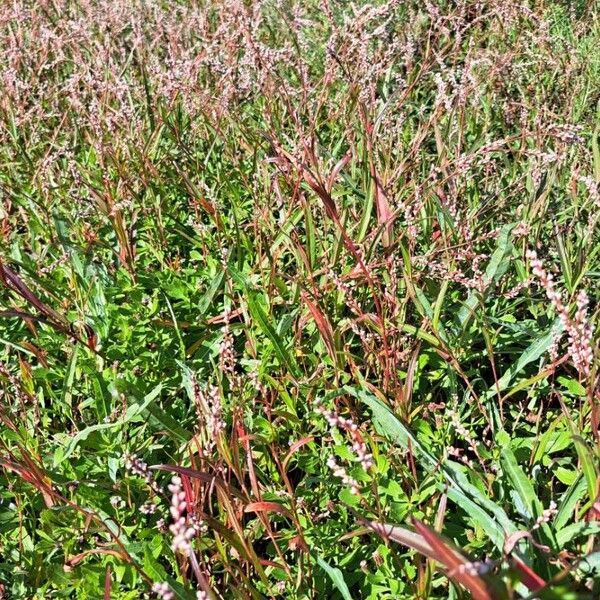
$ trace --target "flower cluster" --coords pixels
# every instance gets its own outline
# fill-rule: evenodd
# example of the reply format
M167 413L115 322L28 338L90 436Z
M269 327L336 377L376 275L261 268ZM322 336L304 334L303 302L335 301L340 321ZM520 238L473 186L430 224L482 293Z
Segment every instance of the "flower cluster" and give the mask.
M335 427L346 432L352 441L348 451L355 456L357 460L366 471L374 466L373 456L368 451L367 446L362 438L358 427L351 418L343 417L334 411L326 409L317 399L315 411L319 414L323 416L331 427ZM353 494L359 494L360 488L357 480L351 477L343 466L338 464L334 457L330 457L327 462L328 467L332 470L335 476L341 479L344 484L349 486Z
M219 365L223 373L230 375L234 373L236 363L234 347L234 340L229 323L229 311L226 311L224 317L225 324L222 330L223 336L219 346Z
M141 506L139 510L142 514L146 514L148 515L153 514L155 513L157 509L157 505L153 503L149 502L147 502Z
M255 391L261 396L265 396L267 392L267 388L260 380L259 374L257 370L253 369L249 374L249 381Z
M330 426L345 430L350 436L352 440L351 451L356 457L358 461L365 470L369 470L374 464L372 454L368 452L367 446L363 440L358 427L352 419L343 417L333 411L326 409L318 402L316 412L324 416Z
M109 500L111 505L115 508L119 508L124 507L125 503L121 497L117 495L113 495L115 496L111 496Z
M125 453L123 459L124 457L125 468L130 471L134 474L143 477L149 484L153 479L153 475L149 470L147 464L134 454Z
M449 416L455 432L459 436L466 442L470 450L475 456L485 471L485 464L481 456L476 442L471 433L465 428L456 412L449 408L446 412ZM453 456L471 468L474 468L474 461L464 455L461 449L453 447L449 447L448 450L449 455ZM489 446L489 441L487 443Z
M157 596L163 600L172 600L174 597L174 593L166 582L156 583L152 586L152 590Z
M548 508L544 510L540 516L536 520L531 530L533 531L539 528L543 524L549 522L554 515L558 512L557 506L555 502L551 501Z
M126 470L130 471L130 472L143 478L147 484L151 487L153 491L158 492L160 491L152 473L149 469L148 465L136 455L126 452L123 456Z
M202 454L209 453L215 448L216 441L219 435L225 428L226 424L223 418L223 409L221 399L221 393L219 387L215 385L209 385L203 390L193 376L192 380L194 397L199 417L199 425L201 430L205 431L207 440L206 438L201 449Z
M594 179L590 176L580 176L579 180L586 188L589 194L590 198L594 203L598 207L600 207L600 192L598 188L598 185Z
M342 293L345 303L355 315L360 316L363 312L359 304L354 295L355 293L355 281L351 280L348 282L344 281L337 273L330 268L327 273L328 278L332 281L338 291Z
M358 481L350 476L344 467L337 464L335 459L332 455L327 461L327 466L332 470L334 475L342 480L342 484L349 486L351 491L354 495L358 495L360 492L360 487Z
M205 396L205 401L209 411L208 430L212 438L214 438L225 429L225 423L222 417L222 407L219 389L218 387L213 385L209 387L207 394Z
M538 279L552 305L558 314L562 324L568 336L568 353L572 360L575 367L583 378L589 376L593 357L592 340L593 331L588 319L587 310L589 299L584 289L579 292L576 299L577 310L573 319L569 316L568 309L563 302L561 293L556 288L553 275L545 270L542 262L535 251L530 250L526 253L533 273Z
M463 574L474 576L480 576L489 573L494 567L496 563L491 561L475 561L471 562L465 562L450 570L448 574L450 577Z
M186 515L187 511L187 504L185 491L182 488L182 479L178 476L174 476L168 488L172 495L170 511L172 518L172 522L169 529L173 535L172 546L173 552L180 552L186 556L190 554L191 550L191 540L197 535L197 527L191 524Z

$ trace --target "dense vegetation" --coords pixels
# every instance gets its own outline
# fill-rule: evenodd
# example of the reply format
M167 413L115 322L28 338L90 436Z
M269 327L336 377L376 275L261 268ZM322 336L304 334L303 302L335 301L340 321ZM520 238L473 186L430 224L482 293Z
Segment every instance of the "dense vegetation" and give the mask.
M600 399L596 326L600 271L600 24L596 2L461 0L346 2L339 0L14 0L0 7L0 598L181 598L563 599L600 597Z

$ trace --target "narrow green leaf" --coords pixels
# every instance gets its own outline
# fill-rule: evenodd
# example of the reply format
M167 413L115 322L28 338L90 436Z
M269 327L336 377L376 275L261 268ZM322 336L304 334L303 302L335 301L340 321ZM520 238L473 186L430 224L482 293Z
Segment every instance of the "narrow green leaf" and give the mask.
M554 337L562 328L561 321L557 319L551 329L545 334L533 341L523 352L518 359L500 378L497 386L493 385L489 389L482 397L483 400L488 400L494 397L498 392L498 388L501 392L507 389L514 379L516 375L522 371L525 367L532 362L537 361L549 349L552 344Z
M596 498L598 478L598 474L590 451L585 442L579 435L573 435L573 439L575 446L581 465L582 470L587 484L589 499L590 502L594 502Z
M222 270L212 281L209 287L201 298L198 304L198 309L199 315L204 315L208 309L214 298L217 292L220 288L223 282L224 278L224 273Z
M151 416L158 421L160 425L166 429L173 437L181 442L185 442L189 440L191 436L191 433L182 428L178 422L158 406L154 405L149 405L147 409Z
M584 536L588 537L600 533L600 523L596 522L578 522L565 527L558 532L556 536L558 547L562 548L567 544L573 540Z
M585 397L587 393L584 387L576 380L572 378L568 378L563 376L559 376L558 379L559 383L563 386L570 392L575 395L581 397Z
M558 511L554 519L553 524L556 531L560 531L572 517L576 506L585 493L587 486L586 479L580 474L563 495L558 507Z
M75 376L77 362L80 346L75 344L69 363L69 366L63 383L61 395L61 402L71 407L71 402L72 396L71 392Z
M557 419L552 422L547 430L541 436L535 452L533 460L533 464L539 463L545 455L547 447L553 435L555 429L560 422L560 419Z
M529 513L529 517L533 520L540 516L543 510L541 503L537 497L530 480L518 464L515 456L509 446L503 446L501 453L501 464L513 487L515 489L524 505L527 509Z
M273 345L273 348L282 365L285 365L294 377L299 377L299 370L295 360L285 346L280 337L270 323L266 314L260 305L255 292L248 289L248 294L247 298L248 306L252 317L257 323L262 332L267 336Z
M342 573L340 569L331 566L318 555L315 556L318 565L325 571L330 578L334 586L341 594L344 600L353 600Z

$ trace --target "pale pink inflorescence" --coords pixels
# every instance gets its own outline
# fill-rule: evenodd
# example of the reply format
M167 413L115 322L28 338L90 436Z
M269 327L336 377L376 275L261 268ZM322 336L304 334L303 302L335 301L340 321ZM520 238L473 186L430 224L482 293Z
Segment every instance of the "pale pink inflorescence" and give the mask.
M452 425L455 431L468 445L470 450L476 457L485 470L485 463L482 458L478 448L478 444L469 430L467 430L460 420L459 415L453 409L448 409L447 412L451 420ZM452 446L448 448L448 454L455 457L468 466L472 468L474 467L474 462L464 454L462 449ZM489 444L485 439L481 438L484 443Z
M196 526L191 523L187 516L187 507L186 494L182 487L182 482L180 476L174 476L168 488L172 495L170 511L172 518L172 522L168 529L173 535L172 546L173 552L179 552L187 556L191 551L191 541L196 535L198 530Z
M592 176L580 176L579 180L586 188L588 192L590 198L599 209L600 207L600 191L597 183Z
M149 502L144 503L139 509L142 514L146 514L150 515L155 513L157 509L157 505L153 503Z
M203 454L207 453L214 449L218 437L225 428L226 424L223 418L223 408L221 398L221 392L218 386L210 384L205 387L201 387L197 380L196 375L191 373L191 383L195 402L199 417L200 428L205 431L207 439L204 442L202 449Z
M125 467L130 472L143 478L153 491L158 493L160 490L147 463L146 463L136 455L126 452L123 456Z
M489 573L494 567L496 563L489 561L475 561L471 562L462 563L448 572L448 576L453 576L465 574L475 577Z
M327 410L319 404L316 410L325 417L329 425L346 431L350 436L352 440L351 452L355 455L358 461L365 470L369 469L374 465L372 454L368 452L367 446L364 442L357 426L352 419L343 417L333 411Z
M578 294L576 300L577 310L573 321L569 322L567 329L569 337L569 351L576 367L583 376L589 376L593 357L592 340L593 330L588 320L587 309L589 301L586 291L582 289Z
M230 328L229 321L229 311L226 311L224 315L225 324L222 330L223 336L219 346L219 365L223 373L230 375L234 373L236 364L233 335Z
M207 393L205 396L205 401L209 411L208 430L210 435L214 438L225 429L225 423L222 416L222 407L219 387L212 385L208 389Z
M569 316L569 312L563 301L561 293L556 288L553 275L545 270L542 262L538 257L536 252L528 249L527 254L533 273L538 279L552 305L558 314L562 324L568 336L568 353L575 367L581 376L585 378L589 376L593 357L592 338L593 330L588 318L587 310L589 299L584 289L579 292L576 299L576 312L573 319ZM556 353L559 339L555 338L553 342L553 352Z
M152 586L152 590L157 596L163 600L172 600L174 597L174 593L166 582L162 582L160 583L156 583Z
M143 477L147 483L151 483L153 480L153 476L149 469L148 465L142 460L137 456L133 454L125 453L123 456L126 469L130 471L134 474Z
M349 475L344 467L338 464L333 456L330 456L327 461L327 465L333 472L333 474L341 480L343 484L349 486L351 491L354 495L358 495L360 492L360 487L358 481Z
M533 531L537 529L543 525L543 524L548 522L557 514L558 510L556 503L553 501L551 501L548 508L544 510L540 516L536 520L531 530Z
M358 426L354 423L352 419L343 417L333 411L326 409L317 401L316 413L323 415L330 426L335 427L344 431L350 436L352 443L348 450L352 454L365 470L369 470L374 464L373 458L361 436ZM329 457L327 464L336 477L340 478L344 484L350 487L352 493L357 494L360 492L360 487L357 481L348 474L345 468L337 463L334 457Z

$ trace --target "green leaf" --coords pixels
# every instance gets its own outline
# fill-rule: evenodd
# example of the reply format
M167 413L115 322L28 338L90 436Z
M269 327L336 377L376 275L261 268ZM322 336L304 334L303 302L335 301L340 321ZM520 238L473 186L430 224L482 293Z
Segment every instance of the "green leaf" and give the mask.
M567 378L563 376L559 376L558 379L559 383L565 387L568 391L577 396L583 397L586 396L586 390L578 381L571 378Z
M270 323L266 314L260 305L256 293L248 289L247 301L249 310L254 321L256 321L260 329L269 339L273 345L273 348L281 364L286 366L290 372L295 378L299 377L299 370L295 360L285 346L280 337Z
M187 442L192 437L191 433L182 428L178 422L166 412L158 406L154 405L149 405L147 409L151 416L171 434L171 436L181 442Z
M557 467L554 472L555 477L562 483L569 486L578 481L579 477L578 473L576 471L562 467Z
M541 503L537 497L530 480L518 464L514 454L509 446L503 446L501 453L501 462L503 469L511 482L513 488L515 489L524 505L527 509L529 513L529 517L533 520L540 516L543 510Z
M600 533L600 523L596 522L578 522L565 527L556 534L556 538L558 547L563 548L567 544L573 540L583 536L591 536Z
M80 346L76 345L73 350L64 382L62 387L61 402L71 407L71 400L72 396L71 392L75 376L77 362Z
M331 566L317 554L315 558L318 564L327 574L330 578L334 586L341 594L344 600L353 600L342 573L340 569Z
M599 576L600 574L600 550L589 554L580 561L577 566L577 570L578 574L589 577L590 575Z
M563 528L572 517L576 506L585 493L587 485L585 478L583 476L579 475L576 480L572 483L567 491L563 495L558 507L558 511L553 522L554 528L558 531Z
M149 545L144 545L144 569L155 583L166 581L167 575L163 566L156 560L151 551Z
M204 315L208 309L214 298L217 292L220 288L223 282L224 276L224 272L222 271L214 278L209 287L201 298L198 304L198 315Z
M162 383L159 383L154 389L145 396L141 404L135 403L130 406L127 410L124 419L119 423L125 423L131 420L136 416L140 414L150 406L159 396L162 390Z
M481 398L487 400L492 399L498 392L498 388L501 392L507 389L517 374L521 372L526 366L532 362L537 361L551 346L556 333L562 330L562 324L558 318L551 329L545 334L535 340L525 349L518 359L502 376L499 380L497 385L493 385Z
M114 423L106 423L96 424L88 427L79 432L69 440L62 456L55 454L55 467L58 465L57 461L62 461L69 457L74 451L79 443L87 439L93 432L109 429L120 427L123 422L118 422Z
M62 457L55 456L54 461L60 460L64 460L70 456L74 451L79 443L86 440L92 433L103 430L109 429L118 428L128 422L148 408L151 404L159 395L162 389L162 384L158 384L151 392L144 397L142 404L134 404L130 405L125 414L123 419L112 423L102 423L93 425L86 428L79 432L69 440Z
M594 502L596 498L598 475L591 452L582 438L578 435L573 435L573 439L587 485L588 489L589 501Z

